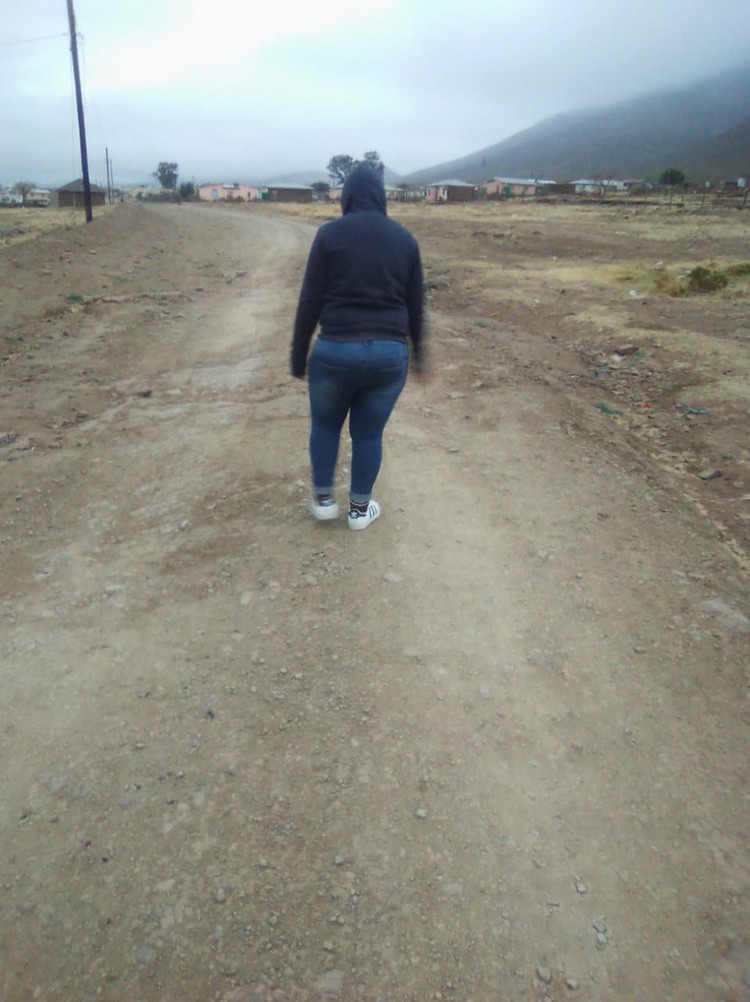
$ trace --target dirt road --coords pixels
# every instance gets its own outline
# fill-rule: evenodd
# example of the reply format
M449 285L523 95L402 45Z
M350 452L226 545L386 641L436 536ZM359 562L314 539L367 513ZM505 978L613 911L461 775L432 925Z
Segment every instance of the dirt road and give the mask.
M538 1000L736 1002L750 998L750 872L747 756L749 616L746 581L709 522L609 422L556 381L551 359L498 317L492 352L466 338L460 315L432 311L435 377L426 387L409 382L390 427L378 493L384 517L364 534L307 515L306 395L286 374L290 321L312 228L282 217L185 207L122 207L86 227L60 231L2 251L6 345L0 423L2 584L0 908L0 999L15 1000L389 1000Z

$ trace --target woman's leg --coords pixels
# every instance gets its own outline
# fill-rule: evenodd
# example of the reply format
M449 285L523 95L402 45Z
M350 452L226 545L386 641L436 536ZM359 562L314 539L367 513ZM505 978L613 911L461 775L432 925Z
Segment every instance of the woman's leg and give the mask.
M311 414L311 425L309 447L312 471L313 493L318 496L328 496L333 494L335 469L338 453L341 429L347 414L353 389L351 373L347 365L347 359L337 352L338 345L327 342L317 341L310 356L308 366L308 386Z
M364 343L367 357L366 382L353 396L350 407L350 432L352 440L352 454L350 499L354 506L365 508L370 500L372 490L380 469L382 458L382 439L383 431L406 381L408 366L408 350L405 343L394 341L373 341Z

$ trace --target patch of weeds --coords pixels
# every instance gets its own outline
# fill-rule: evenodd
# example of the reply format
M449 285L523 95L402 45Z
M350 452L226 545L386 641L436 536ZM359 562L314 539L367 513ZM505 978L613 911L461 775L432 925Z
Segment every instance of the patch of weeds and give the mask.
M655 273L653 281L654 290L664 295L675 296L682 295L685 291L682 283L678 277L674 275L667 269L660 269Z
M685 290L680 278L668 269L661 266L650 268L642 266L628 269L620 273L617 279L621 282L630 284L640 289L642 293L656 292L663 295L676 296L684 294Z
M81 294L75 293L71 293L65 296L66 302L77 303L84 303L84 298Z
M741 277L750 275L750 262L740 262L740 263L729 265L724 269L726 275L730 277Z
M689 294L704 294L724 290L732 279L750 276L750 262L737 262L720 269L712 265L708 266L698 265L688 272L678 275L663 266L652 268L635 268L622 272L618 277L619 281L638 284L645 293L649 291L673 297Z
M710 268L702 266L696 266L687 274L687 291L702 294L718 291L725 288L728 284L728 278L726 273Z

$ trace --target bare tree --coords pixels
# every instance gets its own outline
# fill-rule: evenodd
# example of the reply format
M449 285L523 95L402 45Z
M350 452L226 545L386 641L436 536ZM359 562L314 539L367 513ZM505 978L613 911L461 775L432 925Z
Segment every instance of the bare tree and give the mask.
M339 184L343 184L356 165L356 163L351 156L343 154L338 154L331 158L327 166L327 171L332 180Z
M37 188L37 184L35 182L24 180L19 180L14 184L13 189L16 192L21 195L23 205L26 205L27 197L31 191Z
M383 178L385 167L377 151L373 150L365 152L361 160L353 158L349 155L341 154L332 157L327 167L328 174L335 183L343 184L355 167L365 163L370 166Z

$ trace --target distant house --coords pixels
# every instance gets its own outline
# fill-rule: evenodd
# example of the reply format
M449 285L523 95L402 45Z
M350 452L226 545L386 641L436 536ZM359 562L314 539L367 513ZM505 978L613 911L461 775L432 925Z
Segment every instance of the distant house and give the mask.
M476 186L460 180L452 179L433 183L426 185L426 201L438 203L473 201L476 197Z
M0 188L0 205L7 206L17 206L23 204L23 199L20 193L14 191L6 188Z
M717 187L720 192L724 194L741 195L745 195L748 186L748 182L746 176L741 176L735 179L725 179L720 181Z
M426 196L426 190L423 186L410 184L396 188L386 188L386 197L399 202L414 202L424 200Z
M207 183L198 186L198 193L200 200L213 202L220 201L257 201L261 198L260 187L237 183Z
M425 191L424 187L417 185L408 185L404 187L398 187L385 184L384 188L387 201L404 202L411 202L421 200L425 198ZM333 201L336 200L340 201L344 186L338 185L332 186L329 192L329 200Z
M569 182L574 186L575 194L583 194L600 195L622 193L637 189L643 185L643 180L632 178L624 180L613 178L589 179L584 178Z
M51 193L49 189L36 188L29 191L27 195L25 204L28 206L37 207L46 207L50 205L50 200Z
M601 186L599 182L593 179L579 178L570 182L574 190L575 194L597 194L601 193Z
M574 188L575 194L596 195L602 195L606 193L621 192L626 190L625 183L616 179L594 179L582 178L569 182Z
M24 205L28 207L45 207L50 205L51 197L51 193L49 189L34 188L29 190L24 197L20 192L5 188L0 187L0 205L9 206Z
M540 193L547 187L556 183L554 181L537 179L527 179L508 177L495 177L485 182L485 191L487 196L491 198L502 197L517 197L534 196Z
M306 185L280 182L264 185L261 190L262 198L270 202L299 203L313 202L313 187Z
M58 208L85 208L83 179L80 178L61 187L56 190ZM92 206L104 206L106 199L106 190L96 185L90 183L91 202Z

